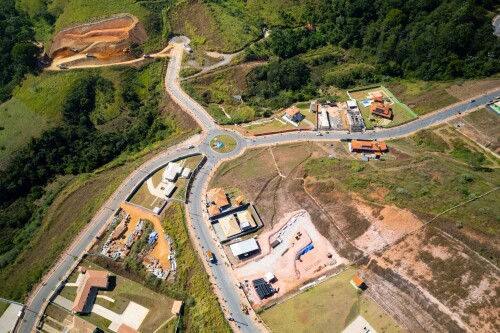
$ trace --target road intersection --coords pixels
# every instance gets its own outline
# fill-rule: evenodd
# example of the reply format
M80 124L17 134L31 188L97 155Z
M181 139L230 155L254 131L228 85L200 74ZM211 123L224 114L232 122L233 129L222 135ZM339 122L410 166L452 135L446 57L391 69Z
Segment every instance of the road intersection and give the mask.
M203 130L198 146L188 152L199 152L207 156L207 161L193 180L187 211L201 248L219 252L217 243L213 238L205 217L204 194L210 175L222 161L232 159L240 155L248 148L259 146L266 146L301 141L328 141L346 139L387 139L404 136L446 120L454 119L458 114L484 106L490 100L500 92L499 90L478 97L473 101L468 101L417 119L404 125L388 129L358 133L353 133L330 131L319 136L313 131L302 131L250 138L243 137L236 131L232 131L218 126L206 110L183 91L179 84L179 75L185 43L172 41L171 56L165 78L165 86L168 93L183 109L191 114L200 125ZM186 143L182 143L140 166L123 182L70 247L62 254L58 265L45 276L43 282L32 294L28 302L24 317L17 332L27 333L33 331L47 300L75 262L76 258L81 258L106 223L137 185L153 171L173 159L188 153ZM243 314L240 307L243 300L233 275L225 264L210 265L210 274L214 277L229 313L241 332L258 332L259 328L250 315ZM210 148L210 142L213 137L223 134L232 136L237 142L237 148L226 154L219 154Z

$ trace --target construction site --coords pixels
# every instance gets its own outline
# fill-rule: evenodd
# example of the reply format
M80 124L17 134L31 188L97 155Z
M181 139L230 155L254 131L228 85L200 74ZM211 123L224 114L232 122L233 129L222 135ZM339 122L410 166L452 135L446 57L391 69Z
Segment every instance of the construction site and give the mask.
M129 255L134 255L136 260L142 262L147 271L159 278L165 280L170 276L174 277L177 265L175 258L175 253L170 236L165 233L157 216L142 209L129 204L124 203L118 213L111 222L107 230L108 236L99 253L116 261L124 261ZM135 253L130 253L133 246L138 240L143 240L141 243L142 247L135 251Z
M272 229L246 241L236 241L225 246L226 252L235 270L238 279L256 308L259 308L271 300L281 296L303 284L304 282L319 276L340 265L348 262L341 258L327 239L322 236L312 224L310 215L306 211L302 210L285 215ZM274 293L268 294L263 294L251 283L264 279ZM257 243L259 250L252 255L245 257L246 251L254 249L246 243Z

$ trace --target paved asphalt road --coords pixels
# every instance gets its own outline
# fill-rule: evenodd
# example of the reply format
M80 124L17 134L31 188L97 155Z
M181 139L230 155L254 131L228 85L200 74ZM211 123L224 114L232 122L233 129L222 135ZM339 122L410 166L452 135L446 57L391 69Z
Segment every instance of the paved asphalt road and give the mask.
M69 249L62 261L48 278L33 299L27 310L18 332L26 333L32 331L36 323L36 317L41 310L45 299L47 299L74 262L74 258L81 256L103 226L138 183L150 172L165 164L170 160L188 153L200 152L206 155L208 160L193 181L188 211L202 247L217 252L217 242L212 239L206 222L203 216L204 210L202 206L202 190L207 180L209 173L220 159L234 157L249 146L276 144L291 141L353 139L385 139L408 134L431 125L435 123L455 117L458 113L482 105L499 93L498 91L476 99L474 103L467 102L443 112L415 120L405 125L391 129L354 134L340 133L332 131L328 134L322 132L324 136L316 136L318 132L297 132L249 139L243 138L230 131L220 129L204 109L176 85L181 61L181 53L175 53L171 60L166 73L166 83L167 91L178 101L191 111L204 130L206 135L200 146L189 151L185 148L171 152L155 158L146 165L136 171L128 180L124 182L114 196L108 200L104 207L92 221L92 225L88 228L73 248ZM242 332L258 332L249 315L242 314L240 307L241 302L233 276L224 264L211 265L211 269L228 307L234 319L239 325ZM209 145L211 138L223 133L233 136L238 142L237 148L229 154L220 154L212 151Z

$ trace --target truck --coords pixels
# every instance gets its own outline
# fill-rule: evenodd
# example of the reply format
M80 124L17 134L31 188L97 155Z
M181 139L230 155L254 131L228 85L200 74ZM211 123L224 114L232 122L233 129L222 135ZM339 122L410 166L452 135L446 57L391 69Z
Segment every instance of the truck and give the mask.
M213 253L209 250L206 251L207 258L209 261L210 262L214 262L214 257Z

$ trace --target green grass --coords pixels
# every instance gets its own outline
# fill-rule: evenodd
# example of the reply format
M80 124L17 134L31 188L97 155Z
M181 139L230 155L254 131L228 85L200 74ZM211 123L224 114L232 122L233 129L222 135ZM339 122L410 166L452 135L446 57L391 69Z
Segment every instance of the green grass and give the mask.
M49 126L46 118L34 112L22 102L18 99L14 97L0 106L0 160L5 157L22 148L27 144L32 137L37 137Z
M237 144L236 140L231 136L229 135L217 135L219 136L213 138L210 142L210 147L215 151L219 153L228 153L232 151L236 148ZM215 147L216 142L220 142L224 145L220 149Z
M490 110L484 108L468 114L463 117L467 122L471 124L476 128L480 130L480 132L489 137L494 138L497 142L500 141L500 116L496 114Z
M297 128L288 123L283 124L283 123L277 120L273 120L273 121L262 123L264 124L258 124L244 127L244 130L245 129L254 134L259 134L273 132L281 131L286 130L295 129Z
M366 163L357 161L334 159L310 159L306 166L306 174L320 180L331 179L339 189L356 192L368 200L385 205L395 205L401 208L406 208L423 215L434 215L469 199L474 195L482 194L495 187L500 183L500 169L483 170L469 167L467 162L453 156L448 152L458 151L463 153L467 148L466 155L473 151L479 152L480 148L469 142L466 146L455 144L447 149L448 145L435 137L435 133L429 135L417 134L417 136L388 142L389 150L396 148L404 153L413 155L406 158L376 163ZM500 231L498 222L500 218L500 207L494 204L494 194L490 197L486 197L479 200L473 205L468 205L455 216L453 221L462 223L471 228L491 236L497 235ZM436 152L429 152L429 144L437 147ZM382 196L373 196L372 193L380 193Z
M111 321L95 313L91 313L87 315L75 315L78 317L91 323L107 332L113 332L108 328L111 323Z
M177 255L177 261L178 267L176 279L172 286L173 289L181 291L185 295L184 299L186 303L184 308L185 314L182 318L183 325L187 331L198 332L229 332L231 331L225 319L215 295L213 292L205 270L196 251L191 243L185 223L184 210L182 205L178 203L172 203L167 206L163 225L166 233L172 237Z
M397 83L390 83L386 85L396 96L400 101L408 105L417 115L421 116L459 101L459 99L449 94L446 90L449 84L436 82L414 81L416 82L406 81L401 81Z
M268 1L265 5L259 2L251 1L232 0L226 2L192 3L182 2L182 5L175 6L169 13L169 19L174 33L184 34L190 37L193 45L205 49L216 50L227 53L235 52L256 39L262 34L261 23L268 26L299 25L307 22L302 22L305 12L305 0L296 1L290 0L281 1L275 0Z
M140 187L134 195L129 201L133 203L146 208L152 211L155 207L159 207L161 199L157 198L155 195L151 194L146 183L147 179ZM184 200L185 198L187 182L189 180L179 177L176 182L177 187L172 196L172 197L177 199ZM184 167L190 168L192 171L197 166L203 157L202 155L197 155L175 162L180 164ZM166 168L162 168L155 173L151 176L153 184L155 187L159 185L162 179L162 175L165 169Z
M71 93L71 90L77 80L87 76L89 71L83 71L77 70L69 72L44 72L38 76L28 75L26 79L20 87L13 92L16 99L25 104L31 111L43 116L56 125L61 119L61 112L64 99Z
M355 269L351 268L346 271L309 290L266 311L261 314L262 319L270 326L273 332L340 332L360 314L379 332L402 332L394 320L390 317L368 297L361 294L350 284L350 280L356 274Z
M246 75L258 64L254 63L251 65L239 65L224 69L210 74L206 74L182 83L183 89L191 96L200 103L205 106L212 117L222 124L231 123L240 123L250 121L260 117L254 106L248 105L246 101L240 102L232 97L236 95L245 95L247 90L247 82ZM223 105L225 113L222 110L219 105Z
M130 200L130 202L145 208L152 210L156 207L159 206L161 199L150 193L146 181L145 181ZM163 172L163 168L161 171Z
M186 192L187 186L189 179L179 178L176 183L177 188L174 193L173 198L174 198L185 201L186 197ZM203 159L203 155L198 155L190 157L189 157L178 162L183 166L183 167L191 169L191 172L195 171L194 170L201 161Z
M236 173L239 182L243 182L253 180L258 175L261 177L269 177L278 173L275 168L270 166L270 160L271 156L267 149L252 149L245 154L245 158L236 159L224 163L217 170L209 187L210 188L229 185L225 183L229 181L234 185L233 176Z
M0 318L7 309L10 305L9 303L4 302L0 302Z
M97 92L96 110L90 115L94 123L109 127L117 126L117 124L109 122L122 115L125 104L121 96L122 78L122 69L116 68L104 68L102 69L78 70L62 72L44 72L36 76L28 75L21 85L15 89L13 98L0 106L0 129L0 151L0 159L4 158L21 149L27 144L32 137L38 137L44 130L61 123L62 107L66 98L71 94L77 81L91 75L99 75L113 82L115 88L113 96L106 96L112 99L111 103L103 103L104 97L101 92ZM153 81L161 74L162 62L153 62L135 73L138 84L136 88L137 93L141 99L147 99L150 93L148 89Z

